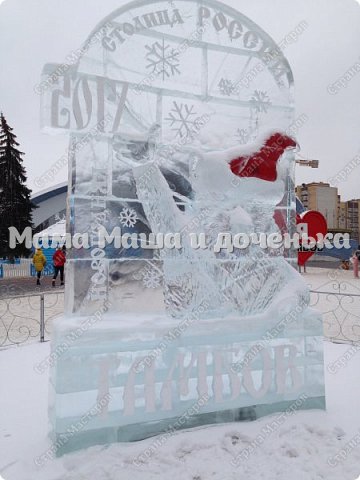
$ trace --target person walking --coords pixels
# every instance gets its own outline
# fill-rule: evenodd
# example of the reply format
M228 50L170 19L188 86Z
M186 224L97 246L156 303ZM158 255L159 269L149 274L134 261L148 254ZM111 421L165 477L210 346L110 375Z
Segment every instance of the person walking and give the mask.
M33 257L33 262L35 269L37 273L37 285L41 285L40 281L42 272L46 264L47 263L46 258L41 248L38 248L35 253Z
M61 286L65 285L64 284L64 266L66 262L66 257L65 250L58 247L55 252L53 256L54 274L52 281L52 286L55 287L57 277L60 272L60 278Z
M352 255L351 261L353 265L354 278L359 278L359 259L357 255L357 252L354 252L353 257Z

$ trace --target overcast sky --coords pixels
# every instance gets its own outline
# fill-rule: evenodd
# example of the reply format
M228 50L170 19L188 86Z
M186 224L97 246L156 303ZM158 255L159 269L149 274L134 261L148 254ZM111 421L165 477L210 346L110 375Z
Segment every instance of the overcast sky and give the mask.
M354 0L223 0L249 17L278 41L305 19L309 26L297 42L287 47L285 52L295 77L297 115L306 114L309 120L299 132L298 137L303 157L321 160L319 170L297 167L297 183L313 181L325 181L334 176L360 152L360 72L337 95L330 95L327 89L360 59L360 5ZM26 152L25 161L30 186L35 192L40 189L34 185L34 180L63 155L68 143L66 136L49 136L40 131L40 101L32 88L39 82L43 65L49 62L62 63L69 52L80 47L88 35L102 18L127 2L122 0L11 0L0 0L0 57L1 61L0 90L0 107L17 134L22 150ZM360 164L344 183L340 183L339 190L344 199L360 198ZM64 168L54 180L54 184L67 180L67 173Z

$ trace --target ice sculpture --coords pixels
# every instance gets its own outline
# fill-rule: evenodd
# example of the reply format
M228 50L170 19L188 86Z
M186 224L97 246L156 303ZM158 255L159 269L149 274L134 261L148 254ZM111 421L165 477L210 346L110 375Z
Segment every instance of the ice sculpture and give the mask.
M50 413L55 452L59 454L94 444L135 440L179 428L219 422L251 419L295 405L299 408L324 408L322 325L321 316L309 306L309 290L295 269L297 251L265 246L256 241L243 248L219 248L219 239L229 235L265 235L292 234L295 227L293 77L288 63L272 39L250 20L231 8L213 0L137 1L118 9L101 22L78 52L76 65L46 65L42 83L42 120L45 131L70 133L70 177L68 207L68 232L90 234L90 248L72 249L67 267L66 314L56 322L53 333ZM99 243L99 232L105 228L109 234L119 228L126 244ZM168 245L161 248L161 235L168 236Z

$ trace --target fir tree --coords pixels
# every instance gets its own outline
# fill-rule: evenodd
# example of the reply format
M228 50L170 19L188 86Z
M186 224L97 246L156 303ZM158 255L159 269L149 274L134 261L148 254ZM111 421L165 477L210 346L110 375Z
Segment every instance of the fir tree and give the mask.
M9 227L14 226L21 234L26 227L33 227L32 220L32 211L35 207L30 198L31 192L26 186L26 171L23 165L22 156L25 154L18 150L19 144L16 140L16 136L1 112L0 117L0 213L1 217L0 226L0 256L12 257L16 256L29 255L29 250L23 245L17 245L15 250L9 249Z

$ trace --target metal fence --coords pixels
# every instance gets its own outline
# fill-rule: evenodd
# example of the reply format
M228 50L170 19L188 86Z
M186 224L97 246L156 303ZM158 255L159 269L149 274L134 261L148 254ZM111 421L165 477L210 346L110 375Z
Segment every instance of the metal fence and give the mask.
M32 294L19 296L15 296L8 298L0 298L0 347L7 347L13 345L17 345L32 341L39 341L43 342L49 340L51 332L52 321L63 313L64 307L64 292L50 292L52 293Z
M349 282L343 282L331 281L315 290L311 290L311 306L315 308L321 312L323 317L324 333L325 338L333 342L360 345L360 282L358 287Z
M32 340L44 342L50 339L52 321L63 313L64 305L64 292L45 292L41 294L32 294L0 299L0 348L25 343ZM324 336L328 340L341 343L360 344L360 282L358 287L349 282L342 282L330 281L315 290L311 290L311 302L310 306L315 308L323 314Z
M36 277L36 271L32 261L32 259L21 259L21 261L13 264L5 263L7 264L0 264L0 278L15 278ZM48 263L44 268L42 272L42 276L52 276L54 273L54 268L52 263Z
M14 263L4 263L0 264L0 278L12 278L29 277L31 274L32 259L22 259Z

